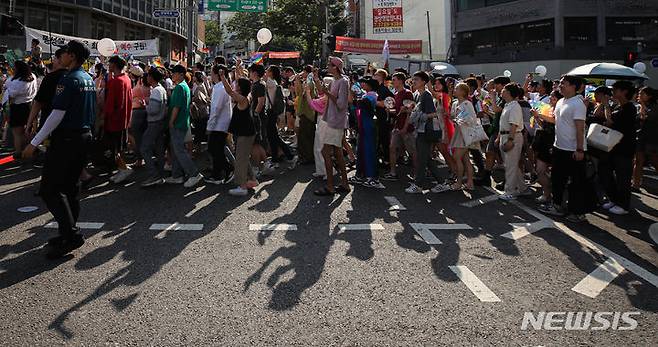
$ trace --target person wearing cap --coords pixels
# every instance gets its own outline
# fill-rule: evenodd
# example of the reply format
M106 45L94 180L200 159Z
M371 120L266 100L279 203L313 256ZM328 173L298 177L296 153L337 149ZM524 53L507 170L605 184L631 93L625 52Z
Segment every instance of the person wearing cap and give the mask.
M349 180L355 184L360 184L366 187L378 188L381 189L385 188L378 179L377 156L377 136L375 122L374 118L376 113L376 108L378 97L376 90L380 86L379 82L372 78L366 77L359 80L361 87L366 93L362 98L356 101L358 111L357 114L358 133L357 152L356 175Z
M172 79L175 84L169 103L169 127L171 148L172 172L172 176L167 178L165 182L169 184L184 184L184 188L190 188L198 184L203 178L188 152L185 145L185 139L190 127L190 112L191 94L189 86L185 81L186 69L181 65L175 65L172 70Z
M140 150L142 142L142 138L147 125L147 116L146 107L148 103L150 95L150 88L146 79L146 77L142 68L138 66L132 66L129 70L133 82L132 95L132 113L130 121L130 133L135 153L137 154L137 163L133 166L142 166L142 158Z
M69 66L69 72L59 81L52 104L52 110L42 127L23 152L23 157L31 158L37 146L50 136L50 146L47 152L41 180L40 195L58 223L59 236L48 241L48 255L50 257L60 257L81 246L84 240L76 225L80 210L78 194L78 180L83 169L87 163L87 154L92 138L91 130L93 125L96 111L96 98L94 82L88 73L81 67L90 54L89 49L80 42L72 39L65 48L60 58L62 66Z
M349 82L343 71L343 63L342 59L335 57L329 57L328 71L334 79L330 90L327 90L326 86L317 83L323 90L327 97L327 103L326 110L323 116L327 126L323 127L321 135L321 140L323 145L322 154L324 158L327 175L326 187L315 191L314 194L321 196L333 196L336 191L345 192L350 192L347 177L347 173L342 150L345 128L347 127L348 115L348 104ZM334 166L334 157L341 176L342 183L339 187L334 187L334 177L330 174L333 170Z
M52 71L45 76L40 85L33 102L26 130L29 136L33 136L42 127L52 110L52 102L56 92L56 88L60 80L67 72L67 67L62 65L60 58L65 51L61 47L55 51L55 54L52 60Z
M132 103L133 97L131 80L124 72L126 65L126 61L122 58L118 56L114 56L109 59L109 71L112 76L107 82L106 87L106 95L103 109L104 121L104 127L103 140L106 146L106 149L112 152L118 171L118 172L109 179L114 183L120 183L132 175L133 170L127 166L123 154L127 140L127 128L128 130L132 111Z

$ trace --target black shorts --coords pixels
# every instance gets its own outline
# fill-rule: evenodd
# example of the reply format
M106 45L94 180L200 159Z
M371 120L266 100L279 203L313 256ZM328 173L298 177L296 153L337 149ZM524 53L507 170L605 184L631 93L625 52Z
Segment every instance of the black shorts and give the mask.
M555 135L553 131L549 130L538 129L535 134L531 146L535 154L535 158L549 164L552 162L552 151L554 139Z
M29 116L31 108L31 103L24 103L20 104L10 104L9 109L9 115L10 113L9 122L9 126L13 128L14 127L22 127L26 126Z
M105 149L111 151L115 156L125 150L126 146L127 138L127 130L122 130L120 131L106 131L103 136L103 141Z

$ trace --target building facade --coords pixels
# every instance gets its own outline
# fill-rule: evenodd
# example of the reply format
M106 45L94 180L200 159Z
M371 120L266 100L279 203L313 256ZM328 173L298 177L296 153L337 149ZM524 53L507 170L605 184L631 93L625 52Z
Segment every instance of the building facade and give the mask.
M450 60L458 65L494 65L505 62L518 62L528 70L535 61L549 61L554 67L553 74L562 73L583 61L610 61L623 62L629 52L638 52L640 57L649 67L652 57L658 57L658 0L548 0L543 1L529 0L452 0L453 19L452 40L450 47ZM656 71L646 71L652 75Z
M13 17L25 26L61 34L94 39L107 37L117 40L133 40L158 38L160 55L171 60L184 60L188 33L188 16L182 10L180 18L156 18L152 16L153 9L182 9L189 4L188 0L6 0L0 2L0 13ZM24 49L25 37L12 33L0 39L7 47ZM198 24L196 15L192 26L195 31L204 26ZM195 46L199 42L195 33Z

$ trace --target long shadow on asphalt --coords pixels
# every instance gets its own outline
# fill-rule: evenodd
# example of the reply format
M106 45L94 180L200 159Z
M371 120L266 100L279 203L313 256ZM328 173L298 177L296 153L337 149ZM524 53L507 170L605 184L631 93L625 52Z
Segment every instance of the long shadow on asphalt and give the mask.
M215 205L210 202L199 209L198 205L218 194L217 190L202 188L191 191L176 187L157 187L147 192L134 187L117 191L118 199L133 199L139 195L142 202L137 209L130 211L116 210L113 223L117 229L111 231L102 237L114 237L114 242L108 246L97 248L79 259L75 265L76 270L85 270L101 266L120 254L123 261L130 263L104 280L96 289L85 298L56 317L48 327L67 339L74 338L74 332L66 328L65 323L72 313L93 302L107 295L119 287L136 287L155 275L168 263L174 259L189 245L217 228L228 215L229 210L209 209ZM168 217L171 224L175 221L183 221L190 216L190 212L205 214L211 214L212 218L203 219L213 224L204 224L202 231L183 231L171 230L159 231L149 230L150 224L140 222L139 217L147 215L157 202L176 198L176 204L164 206L157 214ZM110 300L117 311L125 310L139 295L139 291L125 297ZM82 208L95 209L107 208L101 199L93 199ZM246 201L236 200L238 206ZM105 189L114 189L110 185ZM179 196L187 192L183 198Z

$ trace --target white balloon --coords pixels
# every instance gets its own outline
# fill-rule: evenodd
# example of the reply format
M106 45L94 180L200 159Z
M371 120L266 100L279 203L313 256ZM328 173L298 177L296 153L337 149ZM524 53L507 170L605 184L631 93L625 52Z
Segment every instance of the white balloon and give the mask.
M504 76L506 77L510 77L512 76L512 72L509 70L505 70L503 73Z
M542 65L539 65L535 68L535 72L538 76L543 77L545 76L547 72L547 68L546 67Z
M100 40L99 39L97 46L98 52L99 50L100 55L107 57L111 56L115 53L116 49L116 45L114 41L112 39L108 38L104 38Z
M642 74L643 73L646 71L646 64L642 62L638 62L634 64L633 69L637 71L637 72Z
M257 33L257 39L259 43L263 45L268 43L271 41L272 37L272 32L267 28L261 28Z

